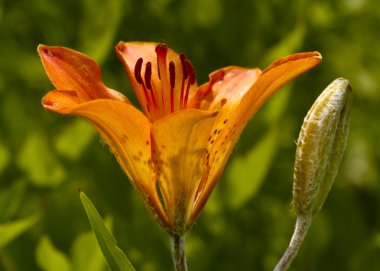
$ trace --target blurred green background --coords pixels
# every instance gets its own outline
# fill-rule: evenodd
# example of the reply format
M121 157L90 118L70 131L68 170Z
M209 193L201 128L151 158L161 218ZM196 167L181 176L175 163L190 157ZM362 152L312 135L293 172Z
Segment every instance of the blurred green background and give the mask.
M290 270L380 270L380 185L379 180L380 140L380 91L380 2L376 0L298 0L294 1L168 0L82 0L1 0L0 5L0 271L44 270L49 271L99 271L107 269L90 230L90 226L80 201L77 189L85 191L112 228L117 241L139 271L172 270L169 242L166 234L159 230L147 213L116 161L90 126L79 118L62 116L46 112L39 103L44 94L53 88L45 74L36 52L38 43L66 46L87 53L101 65L105 84L134 98L123 68L112 48L120 40L163 41L177 51L186 53L196 68L199 83L206 82L208 73L223 66L234 65L263 68L277 58L294 52L319 50L324 58L321 65L297 79L278 93L263 107L246 128L213 195L187 238L188 265L190 270L272 270L287 245L296 218L290 204L295 144L303 118L317 96L334 78L343 77L349 79L354 90L351 129L347 150L335 184L322 211L315 219L308 236Z

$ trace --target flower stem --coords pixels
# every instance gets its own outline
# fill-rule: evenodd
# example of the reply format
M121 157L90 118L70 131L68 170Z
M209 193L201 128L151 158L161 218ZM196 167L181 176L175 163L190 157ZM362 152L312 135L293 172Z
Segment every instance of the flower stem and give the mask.
M176 271L187 271L186 257L185 252L185 237L184 235L178 236L173 235L175 236L171 236L171 245L172 255L174 266Z
M302 215L297 217L297 219L295 229L289 244L288 247L280 260L273 271L283 271L287 270L296 256L299 249L306 235L311 224L312 218L311 216L302 216Z

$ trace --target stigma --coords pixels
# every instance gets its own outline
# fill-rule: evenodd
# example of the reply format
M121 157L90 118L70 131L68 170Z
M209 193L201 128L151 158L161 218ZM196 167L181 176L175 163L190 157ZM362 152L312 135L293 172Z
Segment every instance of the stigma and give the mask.
M173 113L177 111L186 109L190 95L195 92L197 87L195 71L192 64L183 53L178 55L172 52L170 52L166 44L161 43L155 47L156 59L156 63L149 61L145 63L143 58L139 58L136 62L134 69L134 77L141 88L143 93L145 110L151 121L161 118L166 115Z

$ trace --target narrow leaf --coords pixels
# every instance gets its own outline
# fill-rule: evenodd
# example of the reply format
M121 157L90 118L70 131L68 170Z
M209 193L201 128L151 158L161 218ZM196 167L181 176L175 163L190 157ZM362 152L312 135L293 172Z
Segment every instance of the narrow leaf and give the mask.
M278 129L273 128L266 133L263 137L246 155L234 158L226 174L227 178L228 191L234 196L228 198L230 207L235 208L239 208L251 198L255 195L265 178L270 167L277 146L278 136L277 138Z
M91 225L103 254L109 265L112 271L133 271L135 270L126 256L123 252L117 245L116 241L107 229L101 217L96 209L88 197L82 192L80 192L80 196L81 200L91 224Z
M79 235L75 240L71 251L72 257L72 271L101 271L106 270L105 267L107 266L106 262L98 245L97 246L97 241L92 231L88 231Z
M1 224L0 225L0 249L2 248L26 231L37 222L37 220L41 217L38 215L33 215L27 218L14 221Z
M8 188L0 191L0 223L7 222L13 218L17 212L19 208L22 203L27 187L27 182L22 179L17 179L12 181L12 185Z
M55 248L51 241L47 236L43 236L40 240L37 246L36 251L36 260L40 268L44 271L71 271L71 265L66 255L62 252Z

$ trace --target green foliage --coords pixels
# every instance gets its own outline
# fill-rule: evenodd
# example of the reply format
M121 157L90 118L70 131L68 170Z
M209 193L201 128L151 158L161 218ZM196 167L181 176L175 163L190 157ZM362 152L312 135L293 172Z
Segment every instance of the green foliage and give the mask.
M89 231L81 234L77 237L73 244L72 251L72 271L100 271L105 270L106 264L103 256L93 232Z
M57 159L52 153L46 139L45 135L38 132L28 135L19 152L17 159L17 164L21 170L23 170L28 178L34 185L44 187L52 187L57 186L64 180L65 174L64 170Z
M88 123L81 119L78 119L70 123L62 128L62 132L55 138L54 142L55 148L58 154L62 155L62 156L72 160L78 160L80 156L86 148L91 142L91 138L92 140L95 134L93 129ZM72 148L73 145L76 148Z
M80 197L89 219L93 230L98 241L100 247L112 271L133 271L135 270L128 259L123 252L117 245L116 241L112 235L110 234L97 210L87 196L81 191Z
M8 150L7 147L0 143L0 173L5 169L8 164L10 160L10 155Z
M1 235L0 244L0 248L2 248L12 241L20 235L32 227L40 217L37 215L30 216L30 217L0 224L0 237Z
M168 237L159 230L147 213L113 156L100 142L93 128L80 119L61 116L46 112L41 106L41 97L53 88L44 72L36 51L37 44L60 45L82 51L97 60L101 66L104 82L109 87L123 92L132 102L136 100L123 68L114 53L113 46L120 40L130 41L135 40L163 41L178 52L185 52L195 67L199 85L208 79L207 74L223 66L234 65L263 68L277 58L298 51L320 51L323 56L322 64L299 78L275 95L255 116L242 135L221 180L187 239L189 270L272 270L287 244L295 220L290 207L295 144L304 116L320 92L335 78L344 77L350 81L354 95L350 133L347 147L337 179L322 211L315 219L307 239L293 265L293 270L378 270L380 265L379 254L380 214L380 147L379 134L380 72L379 1L361 0L232 1L228 0L175 0L135 1L127 0L89 1L12 0L0 2L0 227L0 270L9 271L48 270L47 261L56 257L74 271L103 271L107 268L77 195L77 188L90 192L99 211L114 218L114 233L120 247L125 250L138 271L172 270ZM37 258L38 251L51 256Z
M38 264L43 271L70 271L71 269L70 263L65 254L55 248L51 241L47 236L43 236L40 240L37 246L36 251L36 259Z
M229 171L225 174L228 181L227 185L228 189L233 196L228 198L228 201L232 208L239 208L246 202L255 196L262 183L264 180L273 158L276 147L278 129L273 128L264 135L262 139L246 154L240 157L236 157L230 164ZM252 169L253 165L260 165L260 167L256 167Z

